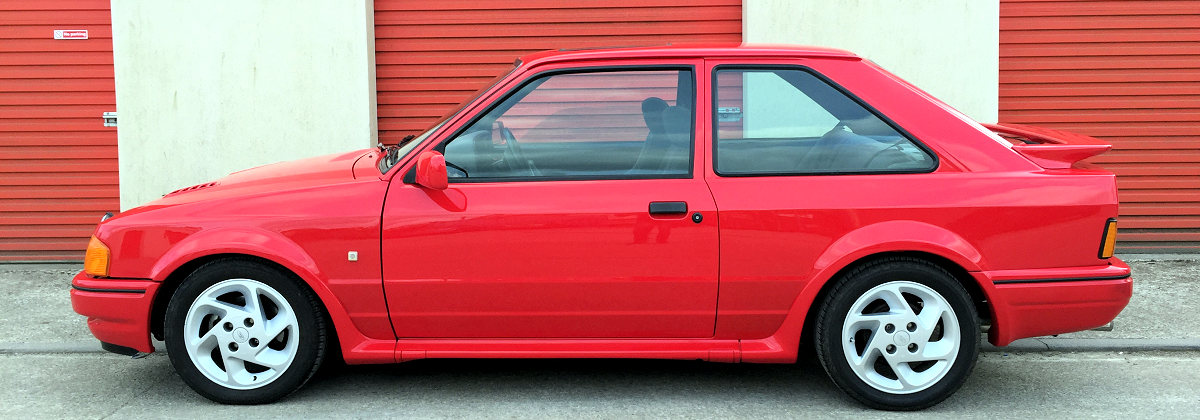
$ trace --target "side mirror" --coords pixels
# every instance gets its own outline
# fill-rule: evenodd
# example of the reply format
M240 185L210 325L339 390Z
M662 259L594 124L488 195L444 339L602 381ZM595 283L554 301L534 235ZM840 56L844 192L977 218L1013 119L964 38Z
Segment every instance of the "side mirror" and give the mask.
M423 187L435 190L443 190L447 188L448 184L448 180L447 169L444 156L440 153L436 151L426 151L418 155L415 170L415 183Z

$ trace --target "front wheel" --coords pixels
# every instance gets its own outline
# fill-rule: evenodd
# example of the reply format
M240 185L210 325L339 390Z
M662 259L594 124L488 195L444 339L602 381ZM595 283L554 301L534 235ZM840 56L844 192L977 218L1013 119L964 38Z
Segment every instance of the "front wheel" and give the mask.
M816 324L815 342L818 357L834 383L849 395L871 407L892 410L916 410L934 405L953 394L963 383L973 368L978 354L979 328L976 311L969 294L949 272L927 261L910 258L890 258L869 263L852 271L838 280L823 303Z
M326 350L326 326L318 301L312 292L285 274L273 268L242 260L221 260L204 265L187 277L171 298L165 316L165 340L170 360L180 377L197 392L213 401L231 404L254 404L272 402L300 388L318 370Z

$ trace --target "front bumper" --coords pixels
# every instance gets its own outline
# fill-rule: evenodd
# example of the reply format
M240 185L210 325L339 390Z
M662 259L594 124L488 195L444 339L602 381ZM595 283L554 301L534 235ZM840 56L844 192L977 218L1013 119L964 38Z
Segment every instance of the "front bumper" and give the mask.
M1086 330L1108 324L1127 306L1132 294L1132 280L1130 267L1117 258L1111 258L1108 266L981 272L975 274L992 286L989 295L993 310L993 321L988 340L996 346L1005 346L1018 339Z
M71 301L74 311L87 317L88 327L94 336L103 343L123 347L131 348L144 353L150 353L154 350L150 340L150 315L155 293L160 284L150 280L128 279L98 279L81 272L72 279Z

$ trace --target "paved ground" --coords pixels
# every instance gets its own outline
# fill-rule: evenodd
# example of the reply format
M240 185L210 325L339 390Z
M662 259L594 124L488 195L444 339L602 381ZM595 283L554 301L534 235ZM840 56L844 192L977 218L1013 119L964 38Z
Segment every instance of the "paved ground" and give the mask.
M1200 255L1164 256L1128 256L1127 260L1133 269L1134 291L1130 304L1116 319L1113 331L1109 332L1093 331L1065 334L1060 337L1087 338L1122 338L1139 339L1200 338L1200 293Z
M67 292L71 276L80 269L70 265L0 265L0 418L56 417L83 418L237 416L243 418L295 417L298 412L327 417L504 417L508 418L785 417L894 417L900 415L864 410L833 387L819 367L809 362L792 366L719 364L663 361L423 361L394 366L346 367L325 372L306 388L279 404L260 407L216 406L191 391L175 376L162 352L140 360L99 352L81 317L71 311ZM1200 256L1124 256L1135 268L1135 295L1110 332L1084 332L1021 342L1016 346L983 352L977 369L963 390L946 402L919 415L938 417L1084 417L1187 418L1200 410L1200 332ZM1081 352L1026 352L1048 348L1086 350Z
M93 339L82 317L74 313L70 305L69 294L71 280L75 274L82 270L82 266L66 265L0 264L0 308L5 308L0 313L0 343L25 342L33 343L52 342L72 342Z
M921 413L889 413L867 410L842 395L815 365L731 365L696 362L638 361L423 361L389 367L355 367L321 377L291 397L273 405L248 407L215 405L193 393L175 377L163 355L137 360L100 354L0 356L0 418L235 418L465 418L807 418L812 417L863 418L919 417L948 418L1192 418L1200 409L1200 353L1174 352L1135 354L1097 353L1060 354L1042 353L1015 354L985 353L965 387L945 402Z

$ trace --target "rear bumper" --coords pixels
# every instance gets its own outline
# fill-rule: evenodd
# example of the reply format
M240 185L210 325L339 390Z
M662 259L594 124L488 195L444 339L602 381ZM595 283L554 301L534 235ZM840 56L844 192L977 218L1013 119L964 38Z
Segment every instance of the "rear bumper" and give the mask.
M94 336L103 343L130 348L146 353L154 352L150 339L150 314L154 297L160 283L148 280L108 279L95 279L81 272L74 277L70 294L74 311L87 317L87 325Z
M1127 306L1132 294L1131 270L1124 262L1112 257L1108 266L1021 270L1009 270L975 273L982 284L990 285L989 296L993 311L993 321L988 340L994 345L1003 346L1022 338L1081 331L1101 326L1110 322Z

